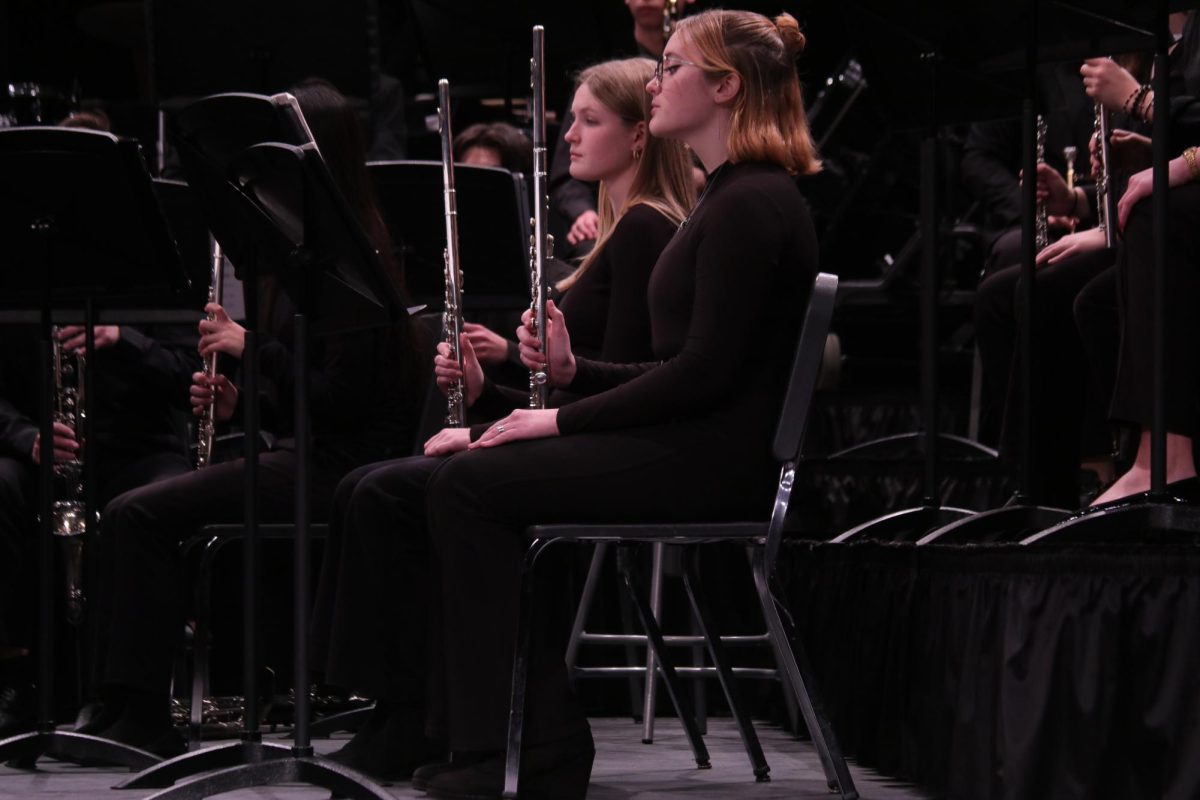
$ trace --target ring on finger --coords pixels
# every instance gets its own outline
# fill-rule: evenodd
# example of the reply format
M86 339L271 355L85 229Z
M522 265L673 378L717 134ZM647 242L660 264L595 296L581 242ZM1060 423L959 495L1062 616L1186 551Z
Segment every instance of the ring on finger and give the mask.
M503 425L498 425L496 428L496 432L500 434L504 433L505 431L505 426Z

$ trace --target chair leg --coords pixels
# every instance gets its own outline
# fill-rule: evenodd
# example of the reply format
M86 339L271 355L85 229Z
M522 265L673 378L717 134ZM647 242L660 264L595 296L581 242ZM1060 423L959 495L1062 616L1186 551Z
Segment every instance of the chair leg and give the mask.
M815 689L809 690L814 684L810 667L803 649L798 640L791 636L780 615L767 577L764 552L760 551L754 557L753 574L761 608L766 619L778 663L784 671L799 704L801 712L822 764L830 790L839 794L845 800L857 800L858 796L846 762L839 748L831 725L818 704Z
M783 665L778 659L777 655L773 651L772 655L776 657L776 668L783 701L791 730L799 733L801 722L798 702ZM756 548L752 545L745 548L748 566L754 570Z
M653 744L657 682L654 650L648 647L646 653L645 685L643 699L643 731L642 740L643 744ZM656 622L661 621L663 563L665 543L655 542L652 546L652 559L650 589L650 610Z
M644 699L645 671L638 672L630 670L628 674L628 688L630 696L631 716L635 724L642 722L642 714ZM618 588L618 603L622 632L630 632L636 630L638 626L628 593ZM626 643L623 647L626 667L633 667L639 660L637 645ZM622 574L631 555L626 548L621 547L616 550L616 565L618 576Z
M637 591L631 559L624 559L623 564L622 575L627 591L633 602L643 628L646 634L649 647L654 651L665 686L675 708L693 751L698 768L707 768L711 767L708 751L699 732L689 698L680 690L678 677L670 661L666 656L666 647L660 630L648 604Z
M203 717L203 703L208 694L210 684L211 594L213 562L220 547L218 538L213 537L204 546L198 567L194 597L196 624L193 636L191 705L189 711L189 741L196 744L201 740Z
M566 663L568 674L573 675L576 666L581 637L589 615L594 597L602 565L610 544L604 542L600 542L595 545L594 550L568 641L566 652Z
M521 748L527 694L528 664L533 614L535 607L535 591L534 570L538 556L551 542L538 539L531 543L522 566L518 622L512 673L512 687L510 701L510 715L507 738L506 762L503 798L514 798L518 797Z
M690 547L685 555L682 571L685 589L696 621L699 627L736 724L756 779L760 782L769 781L769 768L751 720L742 703L727 654L714 625L700 578L699 565L699 547Z

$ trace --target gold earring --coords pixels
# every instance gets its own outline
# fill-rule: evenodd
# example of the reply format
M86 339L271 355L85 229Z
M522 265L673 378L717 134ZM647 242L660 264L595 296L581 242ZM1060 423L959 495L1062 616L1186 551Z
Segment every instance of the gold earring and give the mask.
M642 150L636 147L632 152L633 157L635 161L639 161L642 155Z

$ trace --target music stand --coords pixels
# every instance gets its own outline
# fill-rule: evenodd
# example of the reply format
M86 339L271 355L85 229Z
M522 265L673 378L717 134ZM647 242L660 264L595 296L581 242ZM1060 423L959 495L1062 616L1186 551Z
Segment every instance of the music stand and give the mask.
M51 321L80 320L87 326L87 350L93 348L93 326L98 320L124 321L123 312L144 320L176 321L197 316L195 312L157 312L154 307L176 305L189 285L136 144L102 132L57 128L0 129L0 174L6 175L6 191L0 195L0 235L14 257L6 262L10 268L0 273L0 322L29 321L31 312L41 327L41 440L44 452L53 440L51 415L54 380L51 370ZM39 701L37 730L0 741L0 758L15 766L32 767L43 754L75 760L100 760L140 769L161 759L152 753L94 736L56 729L53 720L53 547L53 458L41 458L40 473ZM85 536L90 538L95 519L88 458L85 462ZM102 302L113 307L96 314L95 307Z
M972 511L942 505L939 496L939 451L947 445L974 455L993 456L991 450L963 438L940 432L938 419L937 310L938 280L937 261L940 237L938 129L946 124L1006 115L1019 96L1009 82L980 73L969 52L955 45L964 28L975 22L978 9L960 9L954 13L919 3L897 4L868 0L851 4L846 13L854 17L856 30L869 37L873 46L862 48L863 62L871 81L891 103L888 113L894 124L927 130L921 149L920 222L920 385L922 432L891 436L841 451L838 458L878 449L892 450L910 443L923 458L922 505L889 513L849 529L831 541L844 542L857 539L908 540L947 523L971 515Z
M324 787L346 796L385 799L391 796L357 771L314 755L309 737L308 656L309 447L308 370L309 316L316 316L316 328L326 332L391 324L405 311L398 290L389 280L377 255L332 181L312 139L299 146L274 142L255 144L226 160L205 153L205 137L180 136L185 169L208 214L214 233L239 270L247 288L262 275L273 275L297 306L294 366L296 376L295 407L297 451L294 594L295 734L292 747L262 743L251 689L246 687L245 724L240 742L191 752L139 774L116 788L165 787L185 776L215 769L152 795L156 798L199 798L250 786L299 781ZM257 515L252 492L248 493L245 573L247 600L254 598L256 574ZM284 95L256 100L265 115L278 115L295 123L294 131L308 131L293 97ZM243 120L223 115L229 106L202 100L191 108L193 119L206 119L212 129L239 127ZM255 650L249 641L245 657L247 687L254 685ZM245 612L248 637L257 624L256 604L248 601ZM256 460L248 443L246 465L249 474ZM245 355L251 355L252 340L248 328ZM248 317L254 307L247 293Z
M467 310L519 309L529 305L529 197L524 176L500 168L458 164L455 168L462 264L468 281L462 299ZM445 246L442 213L443 182L440 161L381 161L368 163L373 186L396 249L397 261L403 265L406 287L415 301L440 308L445 294L443 250Z

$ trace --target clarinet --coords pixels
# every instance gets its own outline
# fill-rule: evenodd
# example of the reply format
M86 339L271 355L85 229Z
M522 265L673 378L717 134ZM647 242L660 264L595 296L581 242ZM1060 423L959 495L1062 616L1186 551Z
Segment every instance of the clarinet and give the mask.
M215 436L215 402L206 406L198 428L197 457L196 464L197 468L203 468L211 462ZM208 297L208 303L220 303L223 292L223 254L220 246L215 239L210 239L211 251L211 267ZM203 372L206 378L210 380L216 375L217 361L217 353L212 353L204 357ZM208 320L215 320L215 315L209 313Z
M1110 134L1108 113L1100 103L1095 103L1094 108L1095 114L1093 135L1097 140L1100 165L1100 174L1095 176L1097 203L1097 226L1105 232L1106 246L1111 249L1116 247L1116 231L1110 222L1116 219L1116 198L1112 190L1110 163Z
M55 330L52 346L52 354L55 385L53 420L72 428L76 433L79 448L74 458L63 462L55 462L53 469L56 481L55 496L52 506L53 533L60 539L64 561L65 599L65 617L70 624L79 625L82 621L86 601L82 582L84 535L86 528L86 507L83 482L84 448L83 432L86 416L84 385L85 357L66 351Z
M1049 243L1048 217L1045 202L1039 201L1036 206L1035 229L1035 237L1036 249L1041 252ZM1037 163L1040 165L1045 163L1045 146L1047 130L1047 125L1045 119L1042 115L1038 115L1037 122L1037 143L1036 148Z
M545 409L549 366L544 361L547 351L546 326L546 292L545 261L551 257L553 239L546 231L549 208L547 177L546 124L543 70L544 62L544 29L540 24L532 28L533 53L531 63L534 218L530 221L533 229L530 245L530 270L532 331L538 340L543 360L530 374L530 408Z
M450 347L452 357L463 372L463 360L460 344L462 328L462 276L459 258L456 191L454 177L449 83L445 78L438 82L438 120L441 143L444 213L446 242L444 253L445 298L443 318L443 339ZM459 379L451 383L447 396L447 410L445 421L446 427L463 427L465 420L463 380Z

